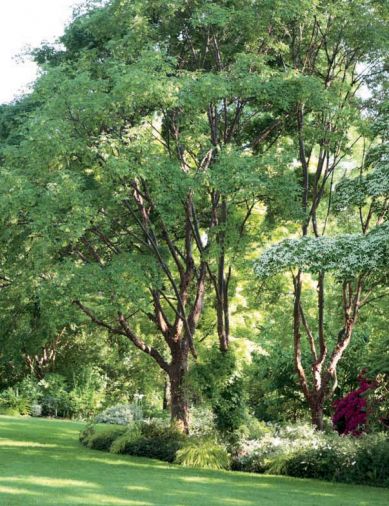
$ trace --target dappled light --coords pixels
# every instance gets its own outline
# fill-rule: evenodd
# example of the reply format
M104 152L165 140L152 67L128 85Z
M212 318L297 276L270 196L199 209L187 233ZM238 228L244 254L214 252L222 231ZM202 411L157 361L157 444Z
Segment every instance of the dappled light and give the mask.
M205 504L212 506L254 506L258 505L317 506L321 505L382 506L389 498L388 492L384 490L311 481L271 476L262 476L224 471L193 470L146 459L101 453L83 448L78 442L78 432L82 424L54 421L0 417L0 504L24 506L38 505L77 505L160 506L197 506Z
M76 0L73 15L60 38L26 49L25 56L39 71L28 92L0 106L0 506L389 506L389 131L388 0ZM9 1L2 0L0 22L7 18ZM16 0L24 17L23 4L36 7L37 0Z

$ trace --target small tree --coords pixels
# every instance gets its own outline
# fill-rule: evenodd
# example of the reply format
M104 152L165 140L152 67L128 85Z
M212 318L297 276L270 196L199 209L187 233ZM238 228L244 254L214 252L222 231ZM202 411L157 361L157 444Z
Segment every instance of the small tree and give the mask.
M356 95L369 70L376 76L383 76L382 59L384 49L381 10L378 6L375 28L366 20L371 14L371 4L350 2L346 8L341 2L334 2L328 10L318 4L311 7L316 15L310 16L310 12L293 21L285 36L290 45L289 62L297 72L316 77L318 85L318 101L309 105L306 100L300 101L292 115L296 151L301 179L301 239L286 241L266 252L257 265L257 272L261 276L296 267L292 274L294 306L293 315L293 335L295 366L302 390L310 407L313 424L322 430L324 401L337 386L336 373L337 365L350 341L361 307L366 304L370 294L382 287L381 269L385 267L387 227L381 225L387 219L388 203L386 161L383 157L375 166L374 173L368 174L372 167L371 160L363 154L358 177L339 183L336 197L342 209L348 208L347 201L361 189L363 197L352 203L351 208L359 214L359 229L362 235L335 236L336 232L343 232L342 223L335 218L338 210L333 204L335 186L339 179L343 161L360 141L364 133L351 135L351 125L357 132L362 123L361 112ZM326 332L326 292L331 271L339 283L342 327L331 350ZM312 329L305 295L307 285L312 284L313 278L317 284L317 310L314 318L317 329ZM309 380L302 358L302 334L307 337L312 360L310 366L311 372ZM384 183L374 196L367 180L383 177ZM376 139L380 143L386 140L382 127ZM353 222L353 231L358 232L358 226ZM372 28L371 37L365 38Z

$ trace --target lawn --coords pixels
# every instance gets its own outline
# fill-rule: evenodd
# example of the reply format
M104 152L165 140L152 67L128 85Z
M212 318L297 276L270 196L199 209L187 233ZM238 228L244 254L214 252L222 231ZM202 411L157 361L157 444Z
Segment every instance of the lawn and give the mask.
M389 503L389 491L370 487L352 486L315 481L227 472L191 470L146 459L112 455L83 448L78 442L78 433L83 424L63 421L22 418L0 417L0 506L59 505L190 506L213 505L236 506L269 505L284 506L326 505L331 506L356 505L381 506Z

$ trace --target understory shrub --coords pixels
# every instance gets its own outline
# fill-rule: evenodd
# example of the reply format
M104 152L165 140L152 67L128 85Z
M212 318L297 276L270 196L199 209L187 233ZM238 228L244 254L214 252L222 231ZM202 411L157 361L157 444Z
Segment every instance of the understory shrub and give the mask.
M184 466L185 467L194 467L212 469L228 469L229 467L230 461L228 453L225 447L214 441L197 439L193 438L180 449L177 452L175 462Z
M259 473L288 475L295 477L380 486L389 486L389 439L386 433L363 435L359 437L341 436L334 432L318 432L310 425L283 426L261 425L251 432L260 435L255 439L243 439L226 447L218 442L214 437L188 437L163 421L154 419L149 421L133 422L126 426L101 426L89 425L80 433L80 441L84 446L113 453L147 457L169 462L175 462L184 466L214 469L229 469Z
M120 425L126 425L134 421L134 410L132 404L122 404L113 406L106 409L100 413L95 417L95 422L100 423Z
M266 435L274 434L274 426L269 423L259 420L254 416L247 413L244 419L244 422L235 432L233 440L238 442L242 440L253 440L260 439Z
M0 415L9 416L18 416L21 414L18 409L9 407L5 407L0 405Z
M0 393L0 410L15 414L31 414L35 416L49 416L88 419L100 409L104 396L104 379L98 370L88 369L75 376L70 380L58 373L48 373L40 380L33 376L28 376L12 387Z
M285 427L273 425L265 425L263 432L259 437L244 437L237 443L232 446L230 450L233 456L232 469L260 473L266 472L274 461L282 455L288 454L297 449L312 445L317 445L321 435L315 431L311 425L303 424L304 425L288 426Z
M123 447L123 449L120 453L157 459L169 462L173 462L177 451L182 447L187 437L175 428L155 420L148 422L142 422L139 424L140 436L134 439L130 438Z
M381 433L362 437L356 455L356 464L353 470L353 481L360 483L372 484L376 485L389 487L389 439L387 433Z
M130 424L127 428L123 426L119 427L96 428L95 426L88 426L80 435L80 440L82 444L90 448L102 450L107 450L116 453L153 458L169 462L173 462L177 451L182 447L187 437L176 429L169 426L159 420L138 422Z
M125 432L125 428L121 427L108 427L101 430L96 430L96 428L92 426L87 426L87 428L82 431L80 435L80 442L85 446L92 449L105 451L109 451L113 442L119 438Z
M220 391L218 396L213 405L213 410L215 414L217 430L221 433L227 435L231 434L239 428L244 420L245 414L245 406L244 397L241 393L244 391L243 380L240 376L236 375L231 377L227 385Z
M38 384L40 388L41 394L42 411L45 416L66 416L69 412L69 396L66 387L66 380L62 375L51 373L45 376Z
M375 378L376 385L375 389L370 391L367 400L367 409L369 413L368 427L369 431L375 432L384 431L389 431L389 374L378 374ZM387 355L389 354L388 350Z
M365 429L368 421L369 413L367 400L369 391L374 390L377 386L376 382L367 380L363 370L359 376L358 376L359 388L349 393L344 397L334 402L335 412L332 419L335 427L339 434L351 434L355 436L361 435Z
M116 439L113 442L110 448L110 452L115 454L126 453L126 447L132 444L141 437L141 430L139 424L133 424L128 427L125 432Z
M356 441L350 438L341 438L336 436L321 438L317 445L300 449L290 453L279 468L277 473L297 477L322 479L332 481L354 481L350 472L356 463L357 444ZM272 472L272 467L271 465L268 472Z
M232 469L251 472L273 474L281 474L304 478L313 478L331 481L366 484L381 486L389 486L389 443L388 436L382 433L374 435L363 435L357 438L350 436L340 436L335 432L330 433L318 432L308 425L299 426L275 427L273 431L258 439L249 439L243 440L231 450L232 454Z
M242 372L238 364L239 362L237 350L232 348L229 353L220 355L219 349L215 346L207 350L206 356L195 365L191 370L187 378L187 384L192 392L192 398L195 402L207 405L212 409L214 417L212 422L216 427L217 431L227 438L242 425L246 412L246 397ZM197 431L191 431L194 435Z
M31 416L35 417L39 417L42 416L42 405L38 404L32 404L31 409Z
M280 474L285 474L296 477L313 478L335 481L364 484L379 486L389 486L389 442L385 434L364 436L359 439L345 438L334 438L319 447L296 452L286 460Z
M210 436L216 434L215 417L214 413L210 407L192 407L190 410L190 435L194 437L205 437Z
M30 414L31 408L31 404L28 398L23 395L19 393L17 389L9 388L0 394L0 414L12 416L21 415L26 415Z

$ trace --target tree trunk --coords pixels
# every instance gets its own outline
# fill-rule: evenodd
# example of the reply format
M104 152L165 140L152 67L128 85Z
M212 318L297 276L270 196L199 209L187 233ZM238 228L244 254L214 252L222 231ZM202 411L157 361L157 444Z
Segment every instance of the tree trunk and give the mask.
M189 433L189 415L188 402L185 387L185 377L188 370L188 359L189 351L186 346L181 350L182 342L177 344L178 349L173 352L173 359L169 370L170 390L170 397L171 419L172 425L176 426L181 431L187 434Z
M323 403L324 402L312 400L310 404L312 423L313 426L319 431L323 431L324 427L323 418Z

